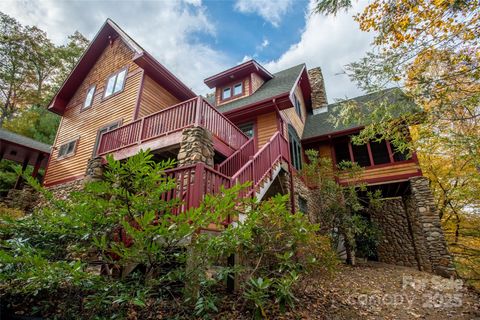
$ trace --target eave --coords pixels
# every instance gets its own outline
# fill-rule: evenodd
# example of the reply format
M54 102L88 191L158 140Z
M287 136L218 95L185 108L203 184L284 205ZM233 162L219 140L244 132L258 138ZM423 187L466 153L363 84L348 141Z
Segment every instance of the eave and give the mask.
M265 99L236 109L225 112L223 114L233 121L248 117L254 113L256 115L286 109L291 107L290 92L286 92L276 96Z
M274 76L258 63L254 59L246 62L221 72L205 79L204 82L209 88L214 88L222 84L229 82L236 79L240 79L252 73L256 73L266 81L273 78Z

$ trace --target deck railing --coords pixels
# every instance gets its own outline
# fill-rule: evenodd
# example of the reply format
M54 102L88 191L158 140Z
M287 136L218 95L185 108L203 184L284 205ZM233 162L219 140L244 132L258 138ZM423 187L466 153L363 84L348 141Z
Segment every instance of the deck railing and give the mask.
M212 106L202 97L197 97L178 104L142 118L126 125L105 133L101 136L97 154L102 155L122 149L152 139L165 135L180 131L188 127L197 126L201 126L208 130L217 138L235 150L239 149L244 144L248 141L248 137L226 117Z
M248 140L245 144L229 157L218 166L218 171L228 176L232 176L255 154L255 148L254 137L253 139Z
M230 178L211 168L202 163L198 163L193 165L185 166L165 171L166 177L176 180L176 187L166 192L162 196L162 200L168 201L174 199L178 199L181 203L180 207L178 207L175 213L184 212L193 207L198 207L206 194L217 194L223 185L224 188L229 188L231 184Z
M266 144L236 173L232 176L231 181L232 184L242 184L248 181L252 181L252 183L249 189L243 192L242 196L251 196L259 186L261 182L267 175L272 174L275 164L284 158L288 162L290 161L289 156L288 142L280 132L276 132Z

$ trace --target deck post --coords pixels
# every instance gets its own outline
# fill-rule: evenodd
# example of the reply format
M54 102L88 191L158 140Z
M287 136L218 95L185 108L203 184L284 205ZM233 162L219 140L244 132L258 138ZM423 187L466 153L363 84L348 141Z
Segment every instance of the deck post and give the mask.
M193 207L197 207L199 206L202 199L203 191L202 185L205 167L205 164L201 162L197 162L195 166L194 180L193 183L191 197L192 197L191 202L190 202Z
M196 113L194 123L195 126L200 126L202 123L202 100L201 96L198 96L196 103Z
M39 169L42 161L44 159L44 155L43 153L39 153L37 156L34 166L34 169L31 176L34 178L36 178L38 174Z
M20 186L23 180L23 178L22 176L26 169L28 165L30 159L30 155L26 155L23 162L22 166L21 175L18 177L14 186L13 189L19 189Z

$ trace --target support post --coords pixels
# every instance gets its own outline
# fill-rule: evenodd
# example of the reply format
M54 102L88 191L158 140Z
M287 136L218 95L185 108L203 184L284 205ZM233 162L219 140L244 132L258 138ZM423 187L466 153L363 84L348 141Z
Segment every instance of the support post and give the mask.
M35 163L33 172L32 173L32 177L35 178L37 177L39 169L40 169L41 162L42 162L44 158L44 154L43 153L39 153L37 156Z
M22 176L26 169L28 165L30 157L30 155L26 155L23 162L22 167L21 174L17 179L13 189L19 189L21 184L23 180Z

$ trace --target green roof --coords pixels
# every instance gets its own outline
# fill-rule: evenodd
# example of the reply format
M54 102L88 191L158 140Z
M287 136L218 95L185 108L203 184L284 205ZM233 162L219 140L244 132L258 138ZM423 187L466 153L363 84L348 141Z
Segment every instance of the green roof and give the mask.
M337 117L345 103L352 102L357 103L360 108L360 112L368 112L368 106L376 102L380 103L387 102L398 105L401 103L404 108L395 109L394 111L398 117L407 112L418 111L418 107L398 88L391 88L380 91L331 104L327 105L327 111L316 115L309 114L306 121L302 139L306 139L323 136L329 134L333 134L342 131L364 126L367 123L352 123L348 125L339 124L338 126L328 120L332 117Z
M269 98L272 98L281 94L290 92L301 72L305 66L305 64L301 64L273 74L274 78L264 83L256 92L249 96L244 98L233 101L224 105L218 106L218 110L222 112L227 112L249 105L256 103ZM214 97L209 97L209 102L214 102Z
M21 135L12 132L4 129L0 128L0 140L2 140L17 144L23 146L36 150L46 153L50 154L50 145L43 143Z

